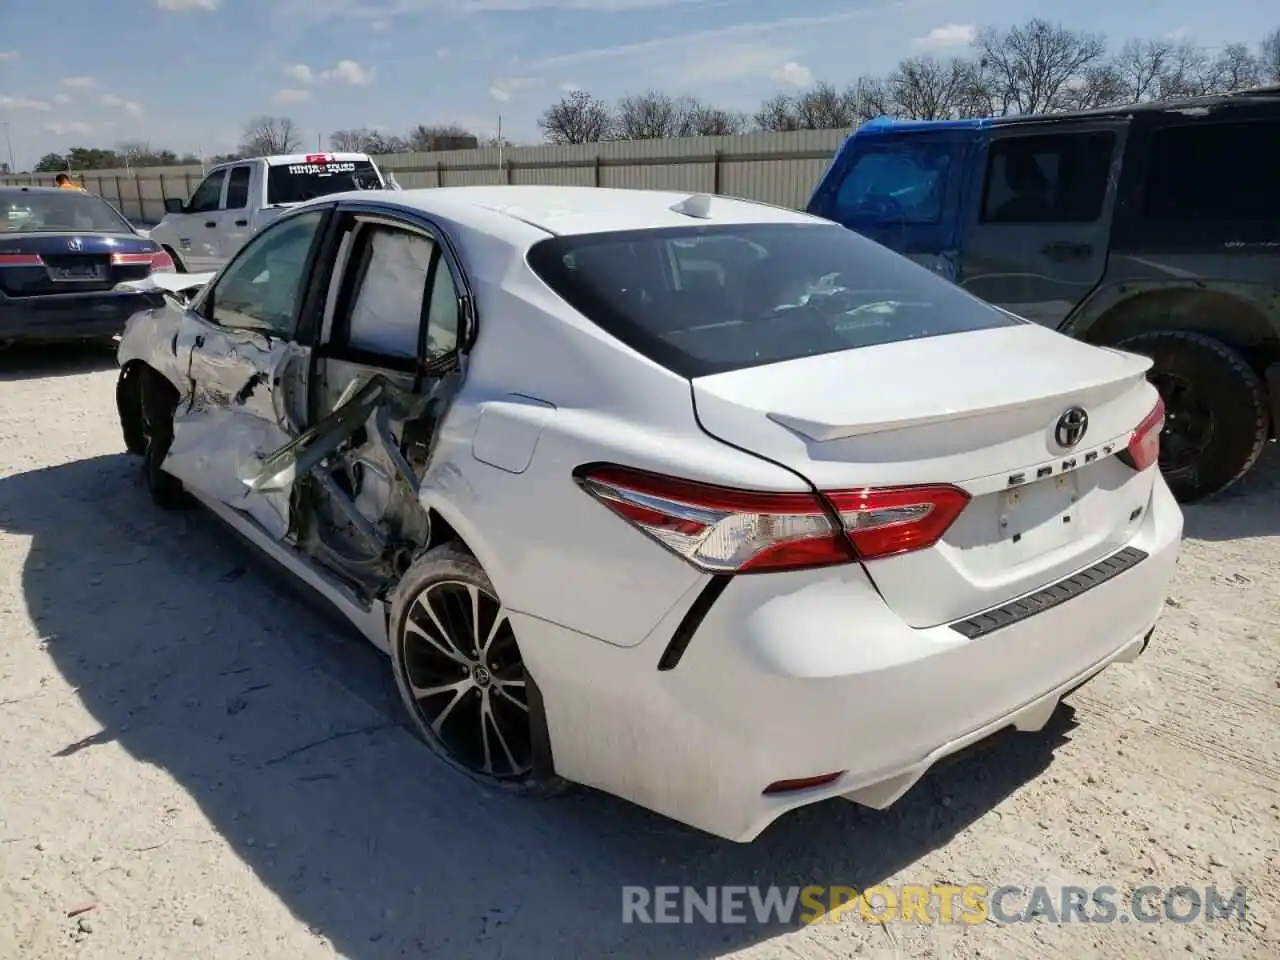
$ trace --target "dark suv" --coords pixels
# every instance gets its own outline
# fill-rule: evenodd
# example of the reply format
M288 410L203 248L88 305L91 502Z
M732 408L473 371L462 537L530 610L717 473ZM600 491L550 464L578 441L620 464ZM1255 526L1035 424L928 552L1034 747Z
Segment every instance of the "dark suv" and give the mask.
M850 227L952 279L971 292L1014 313L1093 343L1114 346L1153 358L1152 377L1168 409L1159 463L1175 496L1187 503L1223 489L1249 471L1280 419L1280 86L1225 96L1048 116L921 122L875 120L859 128L844 143L809 201L807 211Z

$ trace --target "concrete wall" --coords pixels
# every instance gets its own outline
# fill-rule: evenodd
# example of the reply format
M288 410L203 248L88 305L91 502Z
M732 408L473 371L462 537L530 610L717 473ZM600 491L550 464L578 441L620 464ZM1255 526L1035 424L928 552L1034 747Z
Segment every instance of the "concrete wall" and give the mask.
M646 141L609 142L567 146L546 146L399 154L376 158L380 167L394 173L405 189L480 184L552 184L682 190L737 196L792 207L802 207L848 130L831 130ZM203 177L200 166L73 172L74 179L117 206L129 219L151 224L162 218L166 197L188 198ZM53 174L0 177L4 184L53 184Z

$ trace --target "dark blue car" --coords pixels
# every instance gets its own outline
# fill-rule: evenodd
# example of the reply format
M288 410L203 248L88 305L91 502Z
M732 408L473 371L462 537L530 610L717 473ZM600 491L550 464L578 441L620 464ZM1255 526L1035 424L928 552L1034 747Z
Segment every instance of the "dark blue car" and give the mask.
M156 243L140 233L101 197L81 191L55 188L0 186L0 347L21 343L45 343L104 340L120 333L129 317L152 301L147 293L117 290L118 283L145 279L154 272L175 270L172 260Z
M1079 339L1148 356L1154 361L1149 375L1167 407L1159 462L1171 489L1185 503L1222 490L1251 469L1280 420L1280 86L1222 96L1125 106L1067 114L928 122L872 121L848 136L810 198L808 212L845 225L946 277L985 301Z

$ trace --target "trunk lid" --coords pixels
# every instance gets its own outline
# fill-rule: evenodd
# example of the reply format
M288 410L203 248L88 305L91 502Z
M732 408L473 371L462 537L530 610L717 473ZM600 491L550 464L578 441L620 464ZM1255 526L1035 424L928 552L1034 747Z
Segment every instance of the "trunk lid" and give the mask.
M114 233L42 232L0 234L0 291L11 297L110 291L119 282L144 279L152 272L149 262L132 262L159 250L155 241L132 234Z
M1149 359L1084 344L1035 325L1020 325L871 346L692 379L694 402L701 425L711 436L790 467L823 491L916 484L953 484L969 492L971 501L937 546L868 562L865 567L889 605L911 626L926 627L963 618L1023 595L1117 551L1133 536L1150 496L1155 470L1135 471L1115 457L1156 402L1157 393L1146 381ZM1054 439L1059 417L1076 406L1089 417L1084 434L1074 446L1064 447Z

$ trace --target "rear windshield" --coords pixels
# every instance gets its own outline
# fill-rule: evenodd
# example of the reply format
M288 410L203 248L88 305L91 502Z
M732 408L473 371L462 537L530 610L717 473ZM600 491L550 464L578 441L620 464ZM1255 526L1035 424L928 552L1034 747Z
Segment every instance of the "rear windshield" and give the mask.
M372 161L331 162L327 164L304 163L271 165L268 169L267 186L267 204L296 203L327 195L360 189L381 189L383 184Z
M107 202L92 194L64 189L56 191L25 191L0 192L0 232L87 232L132 233L132 228Z
M530 267L563 299L610 334L677 374L690 378L873 345L1012 325L1024 322L990 306L915 263L847 229L832 224L774 223L675 228L557 237L536 243L527 254Z

